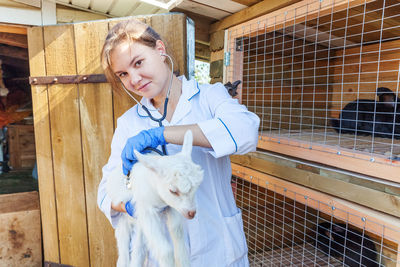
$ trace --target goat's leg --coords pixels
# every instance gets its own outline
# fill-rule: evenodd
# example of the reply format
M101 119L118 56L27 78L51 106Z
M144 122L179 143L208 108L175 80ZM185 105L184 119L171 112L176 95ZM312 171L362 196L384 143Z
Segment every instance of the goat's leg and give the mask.
M129 257L130 235L130 226L127 218L123 216L120 220L115 230L115 235L117 243L118 253L119 254L117 262L117 267L128 267L129 265Z
M168 218L167 226L171 236L174 248L174 254L176 266L181 267L186 267L190 266L190 261L188 253L185 242L183 223L182 215L173 208L169 208L167 214Z
M144 266L144 262L147 254L146 245L143 239L143 235L142 230L138 222L135 226L135 237L133 245L133 250L131 254L131 262L130 267L140 267Z
M144 237L146 241L147 246L152 255L154 256L160 267L175 267L174 257L172 244L168 241L164 227L164 222L161 220L159 212L154 210L144 212L137 217L140 218L140 224L142 228Z

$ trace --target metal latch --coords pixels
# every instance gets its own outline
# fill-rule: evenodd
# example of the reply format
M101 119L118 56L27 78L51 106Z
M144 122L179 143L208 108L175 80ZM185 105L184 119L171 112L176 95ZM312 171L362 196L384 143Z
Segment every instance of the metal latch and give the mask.
M29 83L32 85L39 85L60 84L70 84L91 83L104 83L108 82L104 74L91 74L87 75L69 75L51 76L29 77Z

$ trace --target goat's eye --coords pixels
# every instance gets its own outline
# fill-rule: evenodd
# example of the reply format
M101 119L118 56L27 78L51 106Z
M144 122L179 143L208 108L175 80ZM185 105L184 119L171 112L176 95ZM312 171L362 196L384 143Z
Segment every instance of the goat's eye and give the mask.
M169 189L170 193L174 195L179 196L179 193L176 191L174 191L170 189L170 191Z

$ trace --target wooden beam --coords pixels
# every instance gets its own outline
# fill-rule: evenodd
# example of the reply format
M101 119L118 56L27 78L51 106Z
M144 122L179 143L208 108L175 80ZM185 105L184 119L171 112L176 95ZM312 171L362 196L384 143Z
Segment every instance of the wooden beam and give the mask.
M315 144L313 144L311 150L309 143L291 139L279 138L272 136L260 135L257 147L265 150L283 154L293 157L315 162L362 174L383 179L397 183L400 183L399 171L400 167L400 162L384 158L375 157L373 162L371 162L371 156L366 153L355 152L350 149L340 148L340 153L338 153L338 148Z
M94 20L106 19L107 17L106 15L102 15L94 13L82 11L83 10L74 9L67 6L58 6L57 9L57 22L60 23L70 23Z
M322 212L347 221L355 226L360 226L362 217L367 220L363 223L366 230L375 233L382 233L382 225L386 226L385 229L385 236L396 242L400 239L400 233L397 229L399 224L399 218L395 217L349 201L324 193L290 182L284 180L237 164L232 163L232 174L259 186L263 187L283 195L289 194L286 192L296 192L297 196L296 201ZM318 205L321 203L325 203L328 205ZM330 208L335 206L335 209Z
M55 1L53 0L41 0L42 4L41 10L42 22L42 26L45 25L50 25L57 24L56 5Z
M23 26L12 25L6 24L1 24L0 22L0 32L9 33L19 34L23 34L26 35L27 33L27 27Z
M180 12L185 14L189 17L194 21L195 29L195 38L196 42L200 42L204 44L209 44L210 40L210 35L209 33L211 24L215 22L216 20L212 18L206 17L192 12L177 8L175 8L171 11L176 12Z
M232 1L243 5L250 6L251 6L257 3L261 2L261 0L232 0Z
M222 20L211 25L210 32L211 33L221 30L224 30L232 26L234 26L247 21L254 18L268 13L287 6L300 1L301 0L265 0L245 9L238 12Z
M203 44L198 42L196 42L195 45L195 58L201 60L208 62L210 62L210 55L211 53L208 45Z
M276 161L276 159L265 156L261 153L252 153L244 156L231 156L231 161L236 164L249 168L304 186L360 204L392 215L400 218L400 197L386 192L383 192L373 188L369 188L363 185L358 185L332 177L323 176L319 174L319 168L300 169L301 166L291 167L272 162L272 160ZM379 202L375 200L379 198Z
M26 48L28 47L27 40L27 36L25 35L18 34L4 33L0 32L0 43L3 44L24 48Z
M40 8L41 8L41 0L12 0L12 1L24 4L35 7Z
M42 17L41 10L39 9L29 8L16 8L10 7L0 6L0 21L7 23L19 24L28 25L33 25L42 26Z
M29 62L26 60L14 58L6 56L0 56L0 60L2 61L2 65L5 65L20 69L23 72L29 72Z
M26 60L28 60L28 53L27 49L20 48L3 45L0 44L0 56L4 56L16 58Z

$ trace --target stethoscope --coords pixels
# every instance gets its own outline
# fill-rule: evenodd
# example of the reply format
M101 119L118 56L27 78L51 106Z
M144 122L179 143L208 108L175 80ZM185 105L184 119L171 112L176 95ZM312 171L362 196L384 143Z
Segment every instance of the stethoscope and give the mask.
M162 121L166 118L167 112L167 106L168 104L171 87L172 86L174 65L172 58L168 55L164 53L160 53L161 56L165 56L170 60L171 64L171 75L169 84L164 104L164 111L162 117L158 118L153 117L147 107L143 105L135 98L133 96L126 88L120 79L120 81L122 86L125 91L137 104L141 106L144 111L146 112L150 119L158 123L160 127L163 126ZM162 145L162 151L159 150L155 148L149 147L148 147L143 150L150 150L155 152L162 156L167 155L166 146L167 145Z

